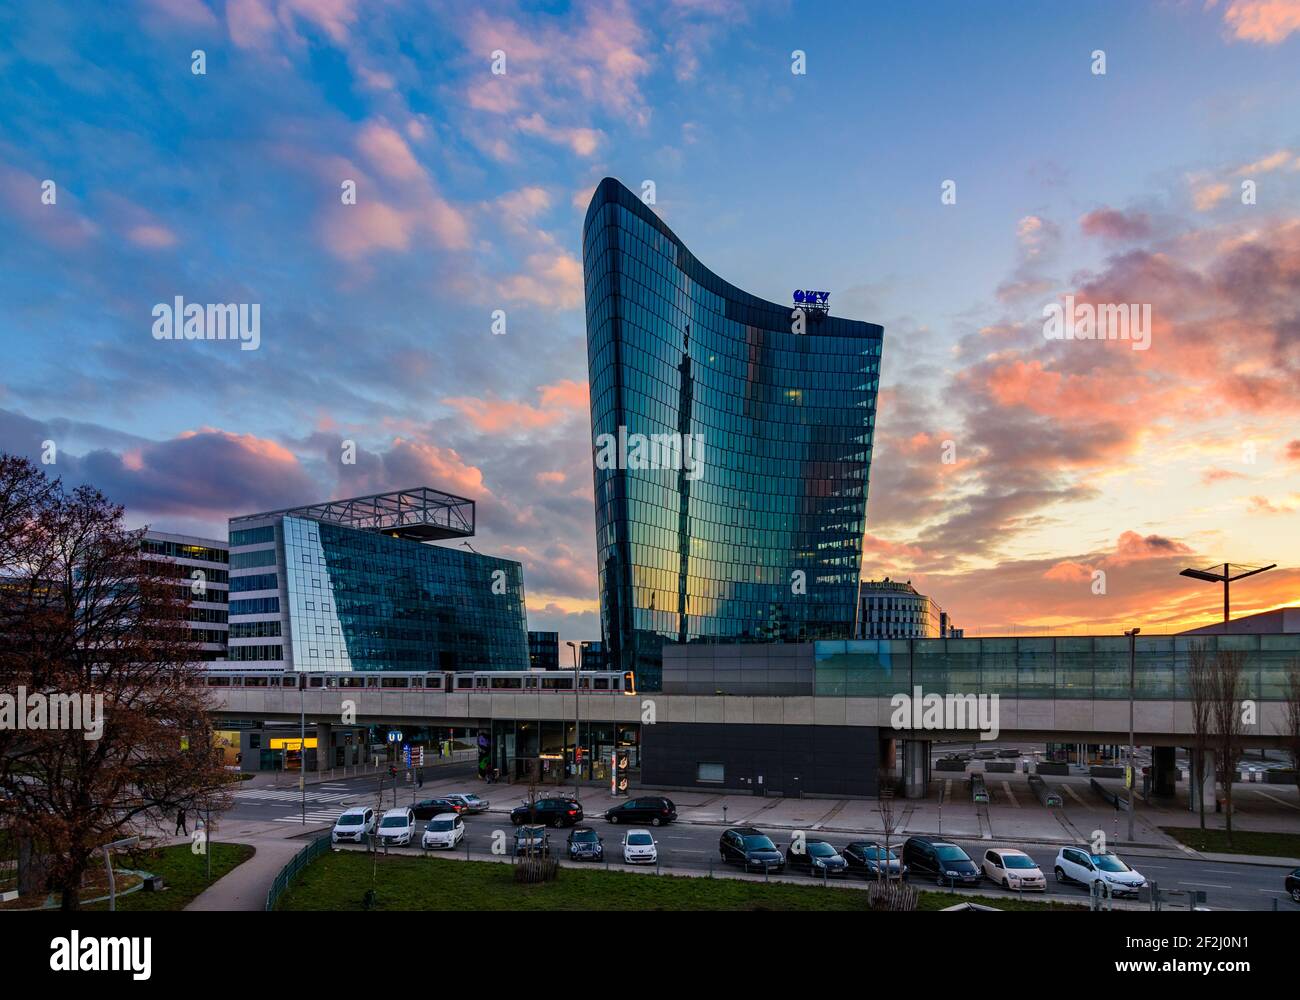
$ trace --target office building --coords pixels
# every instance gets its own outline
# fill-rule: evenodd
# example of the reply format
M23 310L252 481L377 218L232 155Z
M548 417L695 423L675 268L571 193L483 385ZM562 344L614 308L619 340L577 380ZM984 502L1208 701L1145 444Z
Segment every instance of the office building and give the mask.
M176 578L178 595L189 604L190 641L195 644L195 661L214 661L224 659L227 651L228 552L226 542L195 536L169 533L147 529L141 541L142 558L168 564L166 572Z
M527 632L529 651L529 665L531 669L550 670L557 670L560 666L560 656L559 633L550 631L531 631Z
M526 670L530 662L521 564L434 542L470 538L474 533L474 502L425 487L237 517L230 520L229 662L304 671Z
M886 578L880 581L863 581L860 588L857 639L960 638L962 630L953 628L948 615L934 600L916 591L909 581L896 581Z
M636 670L638 689L659 687L663 644L847 639L854 637L883 328L763 299L726 282L704 267L653 211L623 185L608 177L598 185L585 217L583 239L601 626L611 669Z

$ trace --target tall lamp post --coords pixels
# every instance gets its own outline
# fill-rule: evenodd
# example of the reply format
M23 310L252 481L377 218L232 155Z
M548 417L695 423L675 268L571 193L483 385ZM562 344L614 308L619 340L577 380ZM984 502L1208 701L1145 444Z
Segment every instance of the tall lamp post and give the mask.
M575 719L573 778L575 796L578 796L579 788L579 782L578 767L580 738L579 699L578 691L579 683L578 648L575 642L569 641L565 643L571 648L573 653L574 673Z
M1140 632L1141 628L1134 628L1123 632L1129 639L1130 652L1129 747L1128 751L1130 792L1129 798L1128 841L1133 844L1135 837L1135 816L1137 796L1137 780L1134 721L1135 677L1135 645L1136 637Z
M1203 570L1188 568L1181 571L1179 575L1207 582L1222 583L1224 602L1223 620L1225 624L1230 620L1229 591L1231 582L1242 579L1276 568L1276 564L1259 567L1251 567L1237 564L1239 569L1246 570L1232 575L1232 564L1224 562L1222 572L1217 571L1217 566L1211 569Z

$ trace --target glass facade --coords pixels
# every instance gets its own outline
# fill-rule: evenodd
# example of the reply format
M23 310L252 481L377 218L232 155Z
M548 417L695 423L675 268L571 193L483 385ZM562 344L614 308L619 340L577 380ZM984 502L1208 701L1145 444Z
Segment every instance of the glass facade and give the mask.
M297 670L523 670L529 667L521 564L452 548L425 544L298 517L283 517L284 560L291 640Z
M815 643L815 695L888 698L919 685L926 694L994 694L1010 698L1039 699L1127 700L1129 696L1130 641L1123 636L824 641ZM1250 635L1197 635L1137 636L1134 659L1134 695L1139 700L1187 700L1188 655L1193 647L1201 644L1211 655L1218 650L1237 650L1245 654L1244 678L1246 697L1261 701L1283 701L1286 697L1288 664L1300 659L1300 634Z
M229 587L241 595L230 602L229 660L274 663L288 670L318 671L527 670L530 662L521 564L468 551L290 514L267 514L240 519L265 519L272 523L230 531L240 543L230 555L234 566Z
M583 248L590 379L597 548L602 624L611 669L636 670L639 689L658 690L664 643L849 639L854 633L883 329L877 325L828 316L807 316L803 333L794 332L793 307L762 300L727 283L703 267L657 216L623 185L608 177L597 188L584 222ZM675 441L679 461L646 462L637 442Z

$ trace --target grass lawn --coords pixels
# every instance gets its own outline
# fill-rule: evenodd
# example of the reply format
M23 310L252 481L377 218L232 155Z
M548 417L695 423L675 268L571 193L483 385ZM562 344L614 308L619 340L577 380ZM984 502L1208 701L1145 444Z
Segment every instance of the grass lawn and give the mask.
M456 861L436 858L380 856L375 881L377 909L399 911L422 910L827 910L864 911L867 897L859 890L734 880L663 876L593 869L562 868L556 882L540 885L516 885L510 864ZM324 854L301 873L278 902L281 910L334 911L363 910L363 896L371 884L373 858L362 852L341 851ZM976 901L1006 909L1068 909L1041 901L1020 902L1013 898L978 898L938 892L921 892L918 909L937 910L961 901Z
M163 877L167 889L160 893L138 891L117 900L117 909L123 911L160 911L181 910L214 882L253 856L255 849L250 845L219 842L212 846L212 880L206 878L206 857L193 854L189 844L181 844L144 852L132 859L121 857L118 864L138 868ZM106 901L87 908L96 910L107 909Z
M1216 853L1231 853L1273 857L1300 858L1300 834L1234 830L1232 846L1228 845L1226 832L1221 830L1201 830L1197 827L1167 827L1160 827L1166 833L1195 850Z

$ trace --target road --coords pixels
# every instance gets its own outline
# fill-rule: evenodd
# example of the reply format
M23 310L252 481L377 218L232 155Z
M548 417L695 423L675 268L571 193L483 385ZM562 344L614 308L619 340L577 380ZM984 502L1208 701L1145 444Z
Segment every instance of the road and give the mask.
M1281 888L1288 869L1247 864L1231 864L1176 857L1129 857L1130 864L1163 888L1185 891L1203 890L1211 909L1271 910L1276 899L1280 910L1300 911ZM496 841L513 844L513 832L507 810L520 801L520 788L507 785L486 786L475 780L472 762L439 769L438 782L420 789L399 782L396 799L400 806L451 791L447 778L462 778L464 789L493 800L493 812L467 818L467 840L470 854L491 854L496 831L503 833ZM723 824L680 822L655 831L663 866L704 871L719 866L718 841ZM307 786L307 831L331 826L339 813L351 805L376 805L379 779L370 776ZM226 820L278 821L289 826L302 824L300 791L288 787L239 790ZM990 847L1018 847L1030 855L1048 875L1047 898L1086 903L1088 893L1083 887L1055 884L1053 873L1056 846L951 838L978 862ZM610 825L598 813L588 816L584 824L594 827L604 840L611 867L621 865L620 839L627 827ZM849 833L826 832L815 834L840 848L857 837ZM773 829L766 831L782 849L789 843L792 830ZM568 831L554 829L550 834L553 847L562 850ZM392 779L384 779L383 808L393 805ZM987 882L981 891L994 896L1007 892ZM425 825L417 821L417 832Z

